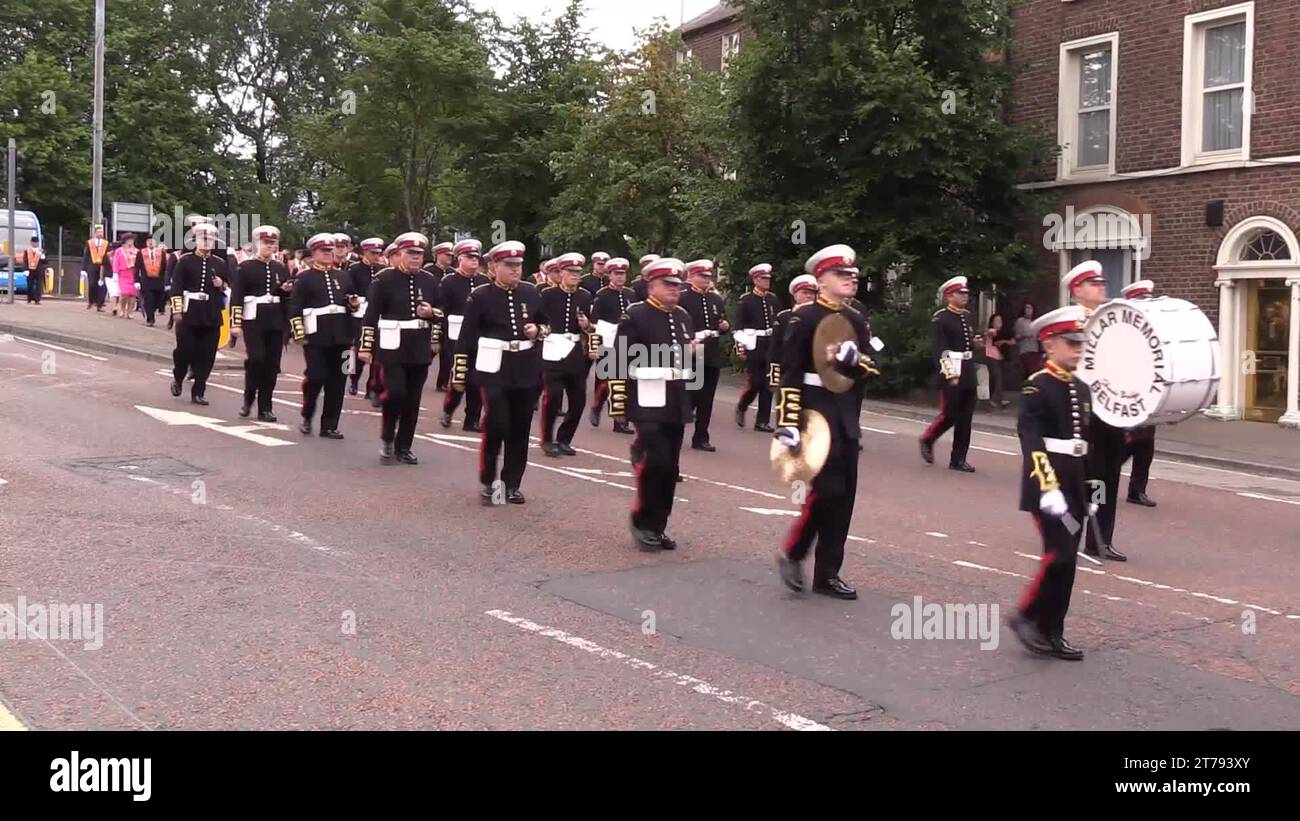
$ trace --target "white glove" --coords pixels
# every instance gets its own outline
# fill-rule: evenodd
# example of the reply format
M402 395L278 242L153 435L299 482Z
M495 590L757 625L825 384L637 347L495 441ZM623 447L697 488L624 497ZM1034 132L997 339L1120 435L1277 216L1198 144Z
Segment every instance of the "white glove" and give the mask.
M784 446L791 449L799 447L800 442L800 434L798 428L788 427L781 427L775 433L775 437L778 442Z
M1043 493L1040 499L1040 510L1044 513L1054 518L1059 518L1068 512L1068 505L1060 489Z
M1099 510L1099 506L1095 503L1090 503L1088 507L1088 516L1095 516Z
M89 276L85 270L81 270L79 274L83 277Z
M856 342L852 340L848 340L841 343L835 357L838 362L845 366L852 366L857 364L858 358L858 348Z

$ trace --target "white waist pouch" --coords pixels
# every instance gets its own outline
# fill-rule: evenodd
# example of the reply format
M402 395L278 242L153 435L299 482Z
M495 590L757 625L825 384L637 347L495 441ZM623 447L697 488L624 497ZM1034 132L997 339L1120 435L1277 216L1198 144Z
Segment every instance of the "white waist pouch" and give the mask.
M574 348L576 343L565 334L550 334L544 339L542 353L544 361L556 362L564 360Z
M688 380L694 377L693 371L660 367L636 368L631 375L637 385L637 403L640 407L657 408L666 406L666 385L669 380Z
M243 301L244 307L243 318L246 320L254 320L257 318L258 306L262 304L271 304L280 302L279 297L272 295L266 295L258 297L245 297Z
M384 350L396 350L400 348L401 338L401 331L407 329L425 329L429 324L423 319L416 318L411 320L379 320L377 324L379 331L380 348Z
M368 303L366 298L362 297L359 301L357 308L352 312L352 316L358 318L363 318L367 309Z
M601 343L603 347L613 347L617 335L618 325L615 323L602 320L596 321L596 333L601 337Z
M756 349L757 341L759 335L757 331L752 329L741 329L734 332L734 338L736 342L742 345L745 350L752 351Z
M305 328L305 334L310 335L317 333L318 328L318 319L319 315L340 314L346 313L346 309L342 306L338 305L332 305L328 306L315 308L305 308L303 312Z
M210 296L207 292L183 292L183 312L187 312L191 302L192 301L204 302L209 301Z
M447 315L448 327L448 338L454 341L458 340L462 324L464 319L463 315Z
M496 373L500 371L505 343L501 340L489 338L480 338L478 345L475 363L476 370L483 373Z

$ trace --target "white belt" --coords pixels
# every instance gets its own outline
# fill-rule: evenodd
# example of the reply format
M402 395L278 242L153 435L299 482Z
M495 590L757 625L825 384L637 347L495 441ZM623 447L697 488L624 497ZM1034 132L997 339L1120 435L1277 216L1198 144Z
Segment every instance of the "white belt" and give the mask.
M664 380L669 381L694 380L695 372L691 369L670 368L658 367L630 368L630 377L639 380Z
M695 333L694 338L697 340L701 340L719 336L719 332L715 330L703 330Z
M533 340L503 340L486 337L479 338L479 346L487 348L514 352L531 350L534 346Z
M552 334L549 336L557 336L566 339L575 343L581 341L581 334L562 333L560 334Z
M803 382L805 385L821 387L823 386L823 382L818 373L805 373L803 376Z
M333 314L339 314L346 313L346 308L339 305L330 305L328 306L313 308L304 308L303 313L307 316L315 316Z
M428 321L417 318L409 320L379 320L378 327L383 328L407 330L405 329L423 329L429 327Z
M210 299L210 295L206 292L200 291L185 291L183 293L185 300L196 301L207 301Z
M970 351L961 352L957 351L947 351L946 354L947 358L954 360L970 360L974 354Z
M267 295L252 297L245 297L245 303L252 302L259 304L272 304L280 302L280 297L275 295L267 294Z
M1088 452L1088 442L1081 439L1059 439L1044 437L1044 444L1047 452L1073 456L1085 456Z
M765 330L749 329L742 329L742 333L761 337L770 336L774 330L769 328Z

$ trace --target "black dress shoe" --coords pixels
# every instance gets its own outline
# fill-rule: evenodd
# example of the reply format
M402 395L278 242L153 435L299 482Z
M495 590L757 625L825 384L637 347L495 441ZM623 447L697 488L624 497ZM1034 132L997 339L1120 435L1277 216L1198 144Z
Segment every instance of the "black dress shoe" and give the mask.
M381 464L393 464L395 459L395 451L393 442L381 442Z
M755 432L759 432L770 433L774 432L773 426L767 423L757 423L753 428Z
M251 414L251 403L247 403L242 404L240 410L238 414L241 418L248 418Z
M349 395L354 396L358 395L358 388L357 383L353 382L349 384L348 391Z
M450 428L452 421L452 415L448 413L443 413L441 416L439 421L441 426L444 428Z
M577 456L577 451L567 443L558 443L557 446L560 453L566 456Z
M1144 493L1127 496L1127 502L1148 507L1157 507L1156 503Z
M542 448L544 455L554 458L558 458L561 454L559 447L556 443L552 442L542 444Z
M738 406L735 410L735 420L738 427L743 429L745 425L746 410Z
M592 427L600 427L601 411L599 407L592 407L589 412L589 421Z
M478 422L472 422L466 421L462 429L466 432L481 432L482 428Z
M657 549L661 547L662 543L661 535L649 530L638 528L629 522L629 529L635 541L644 549Z
M370 397L370 405L375 408L380 408L383 403L379 392L371 392Z
M174 380L171 382L170 389L171 395L174 397L180 397L182 390L182 384L179 382Z
M675 482L677 483L681 483L685 481L685 477L681 474L679 473L675 478Z
M1051 645L1036 624L1031 621L1017 611L1012 616L1009 622L1009 626L1013 633L1027 650L1036 654L1046 654L1051 652Z
M419 464L417 457L410 451L407 450L397 454L397 458L401 463L414 466Z
M258 421L269 423L275 423L278 421L276 416L272 412L266 411L268 412L259 412L257 417Z
M1057 658L1067 660L1082 660L1084 655L1082 651L1074 647L1062 636L1057 636L1049 639L1051 655Z
M299 431L306 436L312 433L312 422L310 419L304 418L299 426Z
M919 441L921 455L924 461L928 464L933 464L934 460L933 449L933 445L922 440Z
M677 544L675 540L670 537L666 534L660 534L660 546L662 550L670 551L677 549Z
M1123 562L1127 561L1126 555L1119 552L1111 545L1106 545L1101 548L1101 558L1114 561Z
M204 396L200 395L193 395L191 399L192 403L198 405L202 406L206 406L210 404L208 400Z
M813 592L845 600L856 600L858 596L856 590L845 583L838 577L833 577L819 582L814 582Z
M345 436L336 430L322 430L319 435L322 438L337 440L342 440Z
M624 434L635 435L635 431L632 427L630 423L624 422L616 422L613 429L615 433Z
M507 503L512 504L526 504L526 498L518 488L507 490L506 499Z
M956 464L950 464L949 469L961 472L972 473L976 472L974 467L968 463L964 462Z
M480 501L483 506L490 506L494 505L494 496L492 486L488 485L483 485L480 490Z
M716 452L716 447L707 442L701 443L692 443L692 449L708 452Z
M782 551L776 558L777 569L781 580L791 591L802 593L805 585L801 563L793 560Z

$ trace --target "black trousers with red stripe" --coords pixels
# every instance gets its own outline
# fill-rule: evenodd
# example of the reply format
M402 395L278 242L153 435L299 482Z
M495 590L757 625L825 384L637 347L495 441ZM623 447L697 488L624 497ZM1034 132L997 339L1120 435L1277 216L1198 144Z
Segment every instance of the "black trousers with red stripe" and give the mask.
M380 395L382 403L381 439L385 442L393 442L395 450L400 453L411 449L419 414L420 404L430 365L390 363L382 368L385 375L384 390Z
M303 382L303 403L300 416L310 421L315 413L319 397L324 391L324 398L320 426L321 431L337 430L342 409L346 379L347 355L349 347L345 345L304 345L303 350L306 366L305 378Z
M853 513L858 475L858 441L835 435L826 464L808 489L800 517L791 528L783 548L789 558L797 562L803 560L815 542L814 584L838 577L843 562L844 550Z
M666 529L673 505L675 486L680 467L680 456L686 425L655 422L635 422L636 436L632 443L633 465L637 478L637 494L631 512L631 520L634 527L661 535Z
M486 409L483 432L480 441L480 483L491 487L497 479L498 461L504 446L504 457L499 477L508 491L520 488L527 463L529 435L538 388L507 388L491 386L481 388L481 403Z
M465 415L465 423L478 425L481 419L484 402L483 395L479 387L468 377L464 391L448 390L445 396L443 407L444 413L450 415L454 414L464 398L466 408Z
M922 436L922 440L927 444L932 445L951 428L954 432L953 444L950 456L950 465L958 465L966 462L971 438L973 416L977 402L977 393L975 387L965 388L945 384L940 393L940 412Z
M1031 513L1042 540L1043 552L1038 573L1024 592L1019 605L1020 612L1027 619L1035 623L1046 637L1062 636L1076 572L1078 533L1072 533L1065 520L1036 513Z
M746 386L739 399L739 406L743 411L747 410L756 397L758 401L757 414L754 424L767 424L770 420L770 415L772 400L772 395L766 371L766 361L762 371L757 371L752 367L747 370L747 381Z
M565 372L557 370L546 370L543 375L544 389L542 406L541 437L543 443L549 443L555 439L564 444L570 444L579 425L586 401L586 372ZM557 435L554 428L563 402L565 410Z

